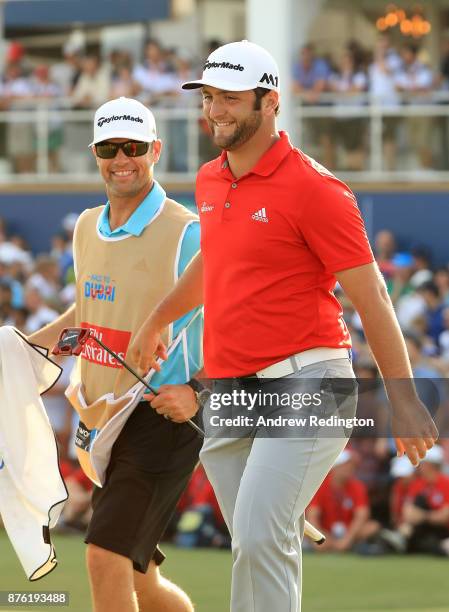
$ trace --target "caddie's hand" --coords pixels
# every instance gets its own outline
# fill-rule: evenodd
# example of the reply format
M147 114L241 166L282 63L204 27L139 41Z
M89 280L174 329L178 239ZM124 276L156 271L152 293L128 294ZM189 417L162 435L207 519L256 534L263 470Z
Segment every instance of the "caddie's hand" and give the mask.
M395 401L392 405L392 431L396 444L398 456L407 455L411 463L416 467L425 456L428 450L433 447L438 438L438 431L434 422L430 414L424 404L417 397L412 401L408 400L407 402Z
M127 354L130 360L137 368L142 375L147 374L151 368L159 372L161 368L157 361L158 357L164 360L168 359L167 349L161 338L161 331L152 324L151 321L146 321L132 340Z
M159 388L159 392L156 396L148 392L142 397L149 402L151 407L159 414L165 416L171 420L178 423L184 422L193 417L198 410L197 396L192 388L188 385L184 384L178 385L163 385Z

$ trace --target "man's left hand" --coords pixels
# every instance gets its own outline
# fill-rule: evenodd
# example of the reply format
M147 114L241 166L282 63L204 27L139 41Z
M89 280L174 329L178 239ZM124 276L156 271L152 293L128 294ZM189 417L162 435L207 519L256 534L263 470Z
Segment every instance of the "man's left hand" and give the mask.
M433 447L438 437L438 431L432 418L424 404L417 397L403 401L391 401L392 409L392 430L396 444L398 456L407 455L411 463L416 467L425 456L428 450Z
M167 417L171 420L178 423L184 422L193 417L198 410L197 396L192 388L188 385L184 384L178 385L163 385L159 388L159 392L156 396L151 393L146 393L143 397L157 413Z

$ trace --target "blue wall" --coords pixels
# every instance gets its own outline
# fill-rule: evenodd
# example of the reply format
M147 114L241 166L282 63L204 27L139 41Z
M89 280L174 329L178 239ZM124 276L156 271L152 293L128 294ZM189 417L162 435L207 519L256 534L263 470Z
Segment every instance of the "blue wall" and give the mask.
M7 2L5 6L5 21L6 27L18 26L47 25L59 25L79 22L84 23L119 23L138 22L153 19L165 19L169 17L170 9L169 0L41 0L37 2L33 0L26 0L15 2Z
M375 235L379 230L388 229L394 233L398 241L399 250L405 250L418 246L427 246L433 252L434 258L433 262L435 266L444 265L449 262L449 190L445 192L416 192L412 193L396 192L372 193L357 193L358 201L366 225L369 238L372 244Z
M35 194L25 193L16 193L0 194L0 216L6 220L9 232L13 234L17 233L25 238L34 253L49 251L51 237L62 230L61 222L65 215L71 212L80 213L87 208L92 208L105 203L107 199L104 193L98 192L74 193L39 193ZM168 194L185 204L193 206L193 194Z
M359 192L357 196L371 242L376 232L386 228L392 230L399 240L399 249L404 250L419 245L425 245L431 248L434 254L434 265L440 265L449 262L449 191L445 193L426 192L420 193L389 193ZM48 250L51 237L61 229L61 220L68 212L80 212L86 208L104 203L106 197L100 192L92 193L78 193L0 194L0 216L6 219L11 230L24 236L35 253ZM189 193L169 193L172 197L186 204L193 205L193 195Z

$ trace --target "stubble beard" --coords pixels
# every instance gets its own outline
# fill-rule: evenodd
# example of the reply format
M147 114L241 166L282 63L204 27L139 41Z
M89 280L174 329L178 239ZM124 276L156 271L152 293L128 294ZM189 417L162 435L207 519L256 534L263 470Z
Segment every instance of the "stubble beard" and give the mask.
M257 111L253 111L250 116L239 124L237 126L233 134L232 134L227 137L215 137L213 121L209 123L211 128L214 143L221 149L229 151L236 150L252 138L259 128L262 122L261 112Z

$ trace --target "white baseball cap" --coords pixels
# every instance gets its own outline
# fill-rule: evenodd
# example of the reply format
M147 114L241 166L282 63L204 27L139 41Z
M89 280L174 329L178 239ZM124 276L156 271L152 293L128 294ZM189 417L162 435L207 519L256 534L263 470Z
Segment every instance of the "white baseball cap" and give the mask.
M393 478L406 477L411 476L414 472L414 468L407 456L397 456L392 459L390 465L390 474Z
M334 467L337 466L342 465L355 458L352 452L348 449L344 449L337 458L334 463Z
M246 40L235 42L221 46L210 54L205 63L201 79L187 82L182 85L182 89L196 89L206 85L229 91L245 91L261 87L279 92L279 69L273 57L262 47Z
M156 125L154 116L150 110L140 102L136 100L124 97L122 97L109 101L99 107L95 114L94 123L94 138L90 146L109 139L116 138L130 138L128 139L144 142L152 142L157 139Z
M437 464L442 464L444 461L444 452L441 446L435 444L431 449L427 450L425 458L420 461L427 462Z

